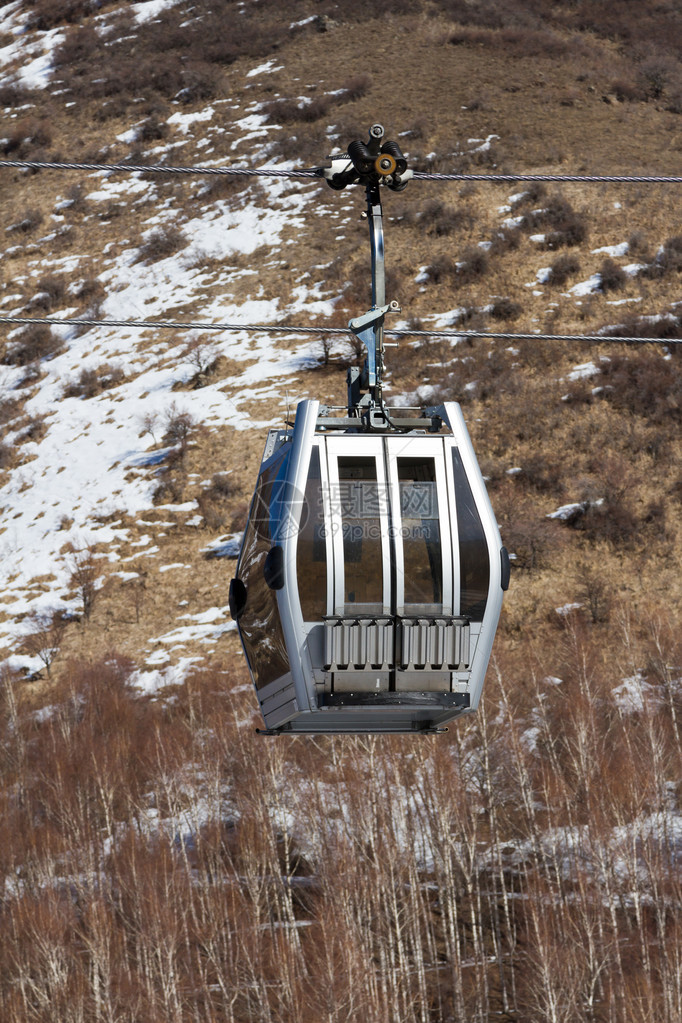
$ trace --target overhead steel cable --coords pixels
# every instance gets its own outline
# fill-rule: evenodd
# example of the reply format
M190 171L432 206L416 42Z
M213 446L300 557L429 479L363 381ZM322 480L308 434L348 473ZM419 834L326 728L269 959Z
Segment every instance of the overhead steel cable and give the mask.
M194 165L182 166L159 164L111 164L14 160L0 160L0 167L10 167L32 169L80 170L110 172L158 173L184 175L233 176L262 176L286 178L304 178L313 179L321 177L315 170L298 170L270 168L217 167L198 166Z
M135 164L121 163L113 164L20 160L4 160L0 161L0 167L11 167L21 169L50 170L75 170L109 172L152 173L176 175L234 176L312 179L325 180L318 169L281 169L272 167L256 168L190 165L182 166L159 164ZM413 171L412 179L440 181L472 181L497 183L536 182L682 184L682 175L601 175L502 173L491 173L485 174L460 172L444 173Z
M65 327L76 326L112 328L117 327L143 329L231 332L245 331L323 336L348 336L352 333L349 328L341 327L240 323L214 323L187 321L161 321L44 317L25 317L0 315L0 323L20 325L45 324ZM674 345L682 344L682 337L678 338L602 335L585 335L484 331L464 329L447 329L425 330L408 328L400 329L394 328L383 331L386 336L405 338L415 337L460 339L475 338L516 341L527 340L600 343L632 343Z
M517 341L522 340L557 341L599 343L608 343L612 342L672 345L682 344L682 337L678 338L602 335L582 335L511 332L501 332L469 330L437 330L431 331L409 330L389 330L385 331L385 335L407 337L473 338Z
M446 180L508 183L523 182L560 182L593 183L682 183L682 176L670 175L584 175L562 174L511 174L446 173L424 172L415 171L412 179L433 180Z

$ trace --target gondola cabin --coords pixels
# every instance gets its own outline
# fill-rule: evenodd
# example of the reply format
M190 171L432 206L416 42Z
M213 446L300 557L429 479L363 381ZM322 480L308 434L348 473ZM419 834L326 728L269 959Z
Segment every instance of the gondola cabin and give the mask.
M459 406L452 402L443 407L443 433L420 432L383 436L318 429L318 401L303 401L298 406L293 433L270 430L232 587L231 602L267 729L278 732L394 732L431 731L478 705L508 577L508 560Z
M395 142L382 143L383 127L373 124L368 143L351 142L347 155L322 171L335 190L358 181L366 186L372 257L372 310L351 321L348 328L364 342L368 353L364 368L349 369L347 417L337 417L313 399L300 402L292 429L270 429L230 594L230 611L235 618L268 733L431 732L478 705L509 574L509 562L458 403L420 411L389 408L382 397L383 329L385 314L398 310L397 303L386 304L380 183L401 191L410 174Z

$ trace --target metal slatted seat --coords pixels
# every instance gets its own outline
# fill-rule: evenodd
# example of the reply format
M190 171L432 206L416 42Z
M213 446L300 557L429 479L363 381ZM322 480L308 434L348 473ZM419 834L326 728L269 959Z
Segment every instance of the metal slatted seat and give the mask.
M411 671L427 668L434 670L463 670L469 666L470 636L469 624L465 619L441 617L433 618L419 616L400 620L400 668Z
M371 617L325 616L325 670L336 671L350 669L387 669L393 665L393 622L391 616Z

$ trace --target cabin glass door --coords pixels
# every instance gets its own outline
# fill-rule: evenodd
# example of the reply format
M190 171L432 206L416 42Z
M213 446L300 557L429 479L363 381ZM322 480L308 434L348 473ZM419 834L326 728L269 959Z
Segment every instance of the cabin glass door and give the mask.
M348 439L342 437L327 439L329 480L328 511L327 515L331 532L334 566L333 615L379 615L389 613L391 606L390 582L391 578L387 488L381 438L372 437Z
M453 562L450 523L450 510L442 440L438 438L407 437L387 439L388 469L394 568L394 605L397 616L453 614Z

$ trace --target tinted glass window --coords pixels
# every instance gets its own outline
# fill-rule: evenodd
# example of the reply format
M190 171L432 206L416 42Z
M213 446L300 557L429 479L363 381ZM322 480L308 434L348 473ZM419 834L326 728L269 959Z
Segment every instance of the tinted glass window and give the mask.
M344 579L344 601L346 605L365 604L363 610L380 611L383 605L383 578L380 505L377 477L376 459L372 457L340 457L338 461L341 513L343 537Z
M325 534L319 449L313 446L310 462L298 536L296 561L298 586L302 613L304 621L321 621L326 611L326 597L327 575Z
M400 497L401 529L404 565L404 604L442 604L442 557L440 524L434 460L421 458L397 458Z
M239 628L256 685L260 689L289 671L289 667L276 599L276 593L268 587L263 576L263 564L271 546L270 529L271 503L275 500L280 486L277 482L278 474L283 467L283 460L278 460L275 464L267 468L259 478L250 513L238 575L247 588L246 607L239 621Z
M480 517L458 449L452 448L460 562L460 613L474 621L482 621L488 596L490 570L488 550L484 532Z

